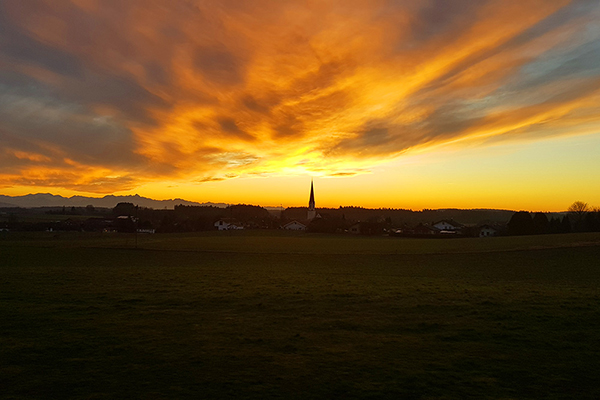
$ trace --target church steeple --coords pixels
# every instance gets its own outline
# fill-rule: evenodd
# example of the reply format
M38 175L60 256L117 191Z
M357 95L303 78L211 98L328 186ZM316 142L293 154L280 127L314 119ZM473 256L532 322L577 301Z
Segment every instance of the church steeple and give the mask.
M309 210L314 210L315 208L314 190L313 186L313 182L311 179L311 188L309 202Z
M311 188L309 201L308 210L308 220L311 220L315 218L316 214L315 206L314 191L313 182L311 178Z

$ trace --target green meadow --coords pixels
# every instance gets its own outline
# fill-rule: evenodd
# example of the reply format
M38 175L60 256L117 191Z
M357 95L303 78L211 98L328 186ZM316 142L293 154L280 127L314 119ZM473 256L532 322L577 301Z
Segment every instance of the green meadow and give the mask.
M537 236L432 240L379 237L328 236L267 231L151 235L0 232L0 399L69 398L102 399L115 398L164 399L184 398L283 399L538 399L599 399L600 391L600 233Z

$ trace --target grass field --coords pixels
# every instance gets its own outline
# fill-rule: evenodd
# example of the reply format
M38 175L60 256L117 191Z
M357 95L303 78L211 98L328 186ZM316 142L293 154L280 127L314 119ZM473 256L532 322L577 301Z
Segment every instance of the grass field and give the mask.
M136 250L134 236L81 234L15 234L0 236L0 398L284 398L509 399L513 398L600 399L600 234L580 234L474 239L429 240L284 234L273 231L139 236Z

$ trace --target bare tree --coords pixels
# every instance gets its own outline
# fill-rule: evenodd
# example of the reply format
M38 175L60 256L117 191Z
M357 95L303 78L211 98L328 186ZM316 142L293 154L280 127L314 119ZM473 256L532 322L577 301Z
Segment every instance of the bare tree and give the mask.
M568 211L573 214L579 218L583 217L586 213L591 211L591 210L590 206L586 203L581 201L576 201L569 206Z
M584 222L584 218L588 212L592 211L590 207L587 203L580 201L576 201L569 206L568 211L573 217L574 221L574 226L576 231L585 231Z

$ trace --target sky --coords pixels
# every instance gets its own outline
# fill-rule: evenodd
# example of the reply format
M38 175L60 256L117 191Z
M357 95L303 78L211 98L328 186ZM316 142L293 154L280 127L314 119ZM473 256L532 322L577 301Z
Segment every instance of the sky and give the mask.
M0 194L15 195L43 192L64 195L138 194L158 199L179 198L196 201L293 206L307 206L311 179L314 179L317 207L351 206L407 208L490 208L561 211L577 200L600 206L600 3L596 0L371 0L317 1L233 0L211 1L183 0L0 0Z

